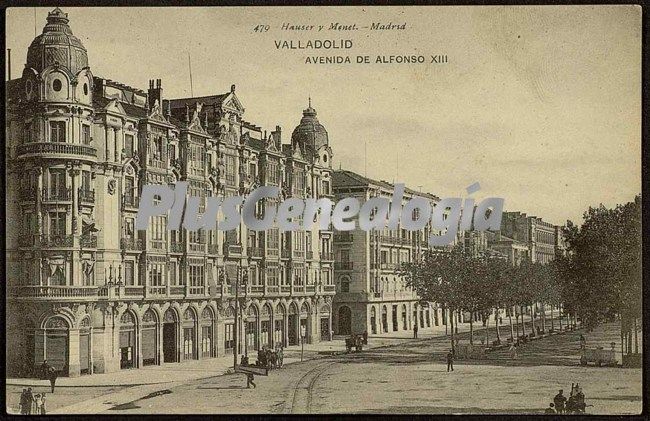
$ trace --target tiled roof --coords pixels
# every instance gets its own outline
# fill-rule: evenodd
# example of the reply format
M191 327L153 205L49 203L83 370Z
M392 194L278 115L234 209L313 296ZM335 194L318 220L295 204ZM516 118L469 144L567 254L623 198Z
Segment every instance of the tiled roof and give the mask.
M186 105L193 105L198 102L207 105L222 105L223 101L230 93L214 95L199 97L184 98L176 99L170 99L170 105L172 109L177 108L182 108L184 109Z

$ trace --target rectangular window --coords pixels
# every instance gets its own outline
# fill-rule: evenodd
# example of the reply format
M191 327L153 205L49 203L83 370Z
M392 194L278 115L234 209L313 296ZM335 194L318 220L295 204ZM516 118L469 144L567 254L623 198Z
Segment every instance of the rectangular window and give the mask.
M61 169L50 169L50 192L52 196L56 197L63 196L65 192L66 188L66 181L65 170Z
M82 125L82 140L83 144L88 145L90 145L91 141L91 133L90 126L88 125Z
M125 153L127 157L132 157L134 153L134 136L131 134L125 134Z
M269 161L266 168L266 182L271 185L279 185L279 175L278 166L277 162L273 161Z
M66 212L51 212L50 215L50 235L58 236L66 234Z
M233 328L234 324L230 324L226 323L224 326L224 348L227 350L232 350L234 347L233 332Z
M322 182L322 194L329 195L330 193L330 182L325 180L323 181Z
M132 261L126 261L124 267L125 285L135 285L134 270L134 262Z
M66 142L66 123L63 121L50 121L50 142Z
M226 183L233 185L235 184L236 172L236 160L234 156L226 155L225 164L225 173Z

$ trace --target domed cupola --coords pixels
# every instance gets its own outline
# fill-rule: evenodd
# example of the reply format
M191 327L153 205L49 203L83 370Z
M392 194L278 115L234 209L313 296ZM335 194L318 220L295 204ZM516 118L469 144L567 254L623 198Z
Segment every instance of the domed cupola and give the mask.
M73 35L68 23L69 21L66 13L57 7L52 12L48 13L47 22L43 30L42 34L36 37L31 44L28 50L26 65L39 73L44 69L56 63L62 68L67 69L72 75L76 75L80 70L88 66L88 62L87 51L78 38Z
M311 107L311 101L310 99L308 108L303 111L303 116L299 124L294 130L291 138L293 147L295 147L298 143L307 156L312 156L323 146L327 146L329 142L328 139L328 134L325 128L318 120L316 110Z

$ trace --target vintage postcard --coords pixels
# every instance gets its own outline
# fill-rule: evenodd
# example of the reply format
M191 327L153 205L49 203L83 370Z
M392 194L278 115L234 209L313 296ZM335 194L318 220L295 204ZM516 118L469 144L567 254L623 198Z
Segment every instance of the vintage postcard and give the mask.
M643 413L642 216L642 7L637 5L553 6L509 6L55 7L10 7L5 10L6 413L27 415L72 414L556 414L637 415Z

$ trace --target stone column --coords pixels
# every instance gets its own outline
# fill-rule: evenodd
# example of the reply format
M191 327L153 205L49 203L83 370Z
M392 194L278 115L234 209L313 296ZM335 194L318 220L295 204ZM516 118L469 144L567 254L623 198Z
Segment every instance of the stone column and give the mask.
M79 329L68 329L68 377L78 377L80 373L79 336Z

